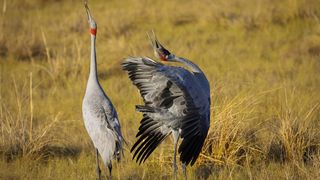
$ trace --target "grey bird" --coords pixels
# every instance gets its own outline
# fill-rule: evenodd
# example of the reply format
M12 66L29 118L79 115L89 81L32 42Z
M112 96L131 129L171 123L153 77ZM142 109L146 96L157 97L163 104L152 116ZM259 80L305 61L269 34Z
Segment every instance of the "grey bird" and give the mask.
M188 67L190 71L181 67L165 65L146 57L132 57L125 59L122 65L123 70L127 71L130 79L139 90L144 101L144 105L137 105L136 110L143 113L143 117L140 123L139 131L136 136L138 138L131 150L133 153L133 159L140 163L145 161L160 143L168 136L172 133L174 144L173 172L175 180L177 177L176 173L177 169L176 161L177 147L179 137L183 138L178 150L182 164L184 176L186 179L186 166L190 164L192 166L196 161L200 153L208 132L210 124L210 88L209 83L205 75L197 65L186 59L175 55L171 53L161 45L153 33L153 39L149 37L151 40L155 55L162 61L173 62L178 62Z
M94 145L96 153L97 169L97 174L99 179L101 179L101 171L99 165L99 153L101 157L105 166L107 166L109 170L109 178L111 179L112 164L111 160L114 159L120 160L121 155L123 155L123 144L124 140L121 131L121 129L117 113L112 103L106 95L101 86L98 80L97 72L96 55L96 39L97 25L92 16L86 2L84 3L87 14L90 27L91 39L91 50L90 71L85 94L83 101L82 108L84 124L89 135Z

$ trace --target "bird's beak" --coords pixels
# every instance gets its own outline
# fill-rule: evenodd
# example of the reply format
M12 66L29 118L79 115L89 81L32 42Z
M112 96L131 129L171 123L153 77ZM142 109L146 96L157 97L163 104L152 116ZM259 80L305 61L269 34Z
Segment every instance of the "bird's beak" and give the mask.
M153 47L154 52L155 56L161 59L162 60L166 61L169 59L167 59L170 55L171 54L168 50L163 47L157 39L155 34L153 30L152 32L152 37L151 37L148 32L147 34L149 39L150 39L152 47Z
M147 35L151 43L151 45L154 51L156 50L155 39L156 39L153 29L152 31L153 37L150 36L148 32L147 31Z
M93 19L91 15L90 10L87 4L87 1L85 0L84 3L84 4L86 11L88 19L89 22Z

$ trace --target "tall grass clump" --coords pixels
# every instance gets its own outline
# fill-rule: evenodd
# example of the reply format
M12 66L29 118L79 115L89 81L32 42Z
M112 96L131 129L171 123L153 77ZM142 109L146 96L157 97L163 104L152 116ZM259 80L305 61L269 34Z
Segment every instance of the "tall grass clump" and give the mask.
M268 156L269 160L273 160L283 162L292 162L299 163L304 162L306 163L312 160L313 156L319 153L320 144L319 119L319 112L320 106L319 102L311 104L304 104L303 102L299 102L299 97L298 99L295 90L284 90L281 94L283 98L281 103L279 103L277 107L278 111L274 116L271 121L271 140L269 146L268 152Z
M241 94L231 99L224 98L219 105L213 105L213 112L211 115L211 125L208 136L203 149L199 163L207 163L213 165L243 165L249 156L254 155L258 158L263 154L257 144L257 140L258 124L254 127L250 127L251 122L257 119L256 108L255 108L259 102L259 98L249 95Z
M62 142L53 133L56 128L60 117L59 114L52 117L48 117L47 123L41 123L34 112L33 99L33 92L32 73L26 78L24 84L19 86L14 75L12 75L11 88L10 94L12 103L3 103L3 90L0 91L0 98L2 102L0 105L0 141L1 153L9 160L19 156L40 159L50 154L47 147L53 146ZM9 101L9 98L5 99Z
M295 91L282 88L251 95L241 93L233 98L214 98L217 105L213 105L210 130L198 162L199 168L203 170L204 166L208 174L214 175L214 172L220 171L222 167L229 167L233 169L243 170L245 176L251 176L251 170L259 168L273 167L273 163L286 164L292 176L297 168L298 170L297 174L301 177L314 177L304 173L309 171L310 166L319 166L320 145L319 122L320 104L317 102L307 101L297 96ZM271 102L267 99L277 99L271 104L265 105ZM266 109L274 109L270 112Z

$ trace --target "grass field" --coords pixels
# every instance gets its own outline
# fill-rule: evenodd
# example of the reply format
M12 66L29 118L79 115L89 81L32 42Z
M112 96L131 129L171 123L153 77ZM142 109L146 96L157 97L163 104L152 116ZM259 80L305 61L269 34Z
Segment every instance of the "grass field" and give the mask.
M120 64L127 56L149 56L153 55L146 33L153 29L162 43L175 54L190 59L202 68L210 82L212 103L211 125L205 145L196 164L188 170L188 179L320 179L320 26L320 1L316 0L230 0L218 2L206 0L174 1L129 0L117 1L90 0L89 5L98 24L97 44L98 70L101 84L117 109L121 123L123 134L128 143L125 149L125 156L119 164L114 163L113 179L172 179L171 163L173 152L172 140L168 138L150 157L144 164L139 166L132 159L129 150L134 143L141 115L135 111L134 105L142 103L138 92L121 69ZM0 0L1 11L0 22L0 179L96 179L94 150L83 124L81 106L89 70L90 37L85 11L81 0ZM179 176L182 180L181 168L179 165ZM106 167L102 173L107 174Z

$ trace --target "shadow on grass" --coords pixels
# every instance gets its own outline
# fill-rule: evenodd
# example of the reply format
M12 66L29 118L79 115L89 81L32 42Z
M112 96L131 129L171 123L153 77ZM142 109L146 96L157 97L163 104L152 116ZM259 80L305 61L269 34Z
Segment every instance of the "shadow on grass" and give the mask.
M195 170L195 174L198 179L207 179L211 176L209 175L216 173L216 170L214 170L214 166L201 165Z
M287 162L291 160L293 160L294 157L290 157L288 152L289 150L288 149L282 141L274 141L270 144L267 155L269 161L271 161L281 163ZM311 162L313 157L318 154L319 154L320 151L320 147L317 145L312 144L303 148L303 152L301 157L295 157L295 158L303 160L304 163L307 164Z
M12 147L10 148L4 152L0 152L0 155L4 157L4 159L8 162L10 162L18 158L20 158L26 156L36 160L40 160L45 161L49 159L50 158L65 158L70 157L75 158L79 156L79 155L82 151L82 149L78 147L64 147L52 145L52 146L47 145L49 146L45 146L40 150L36 152L25 154L22 148Z

